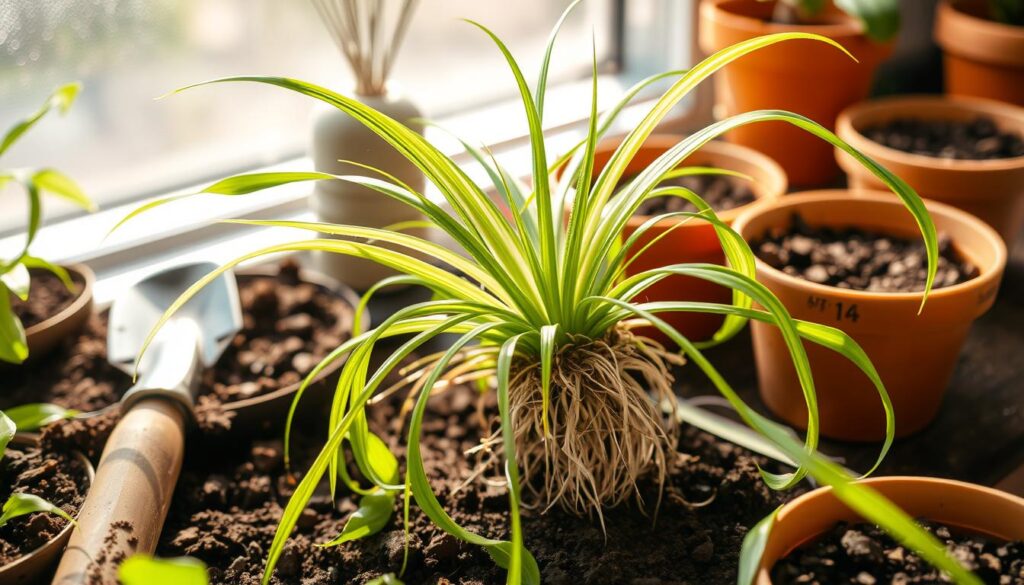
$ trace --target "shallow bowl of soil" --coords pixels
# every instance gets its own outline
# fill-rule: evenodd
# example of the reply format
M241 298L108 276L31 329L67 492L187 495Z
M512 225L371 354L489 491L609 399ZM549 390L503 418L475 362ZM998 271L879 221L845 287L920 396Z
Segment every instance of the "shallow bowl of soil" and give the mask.
M880 533L874 526L867 524L835 496L831 488L820 488L797 498L782 507L767 541L757 578L756 585L786 585L798 583L938 583L947 581L917 556ZM1019 583L1024 562L1024 499L987 487L945 479L917 477L883 477L859 482L873 488L912 516L924 521L925 525L954 555L987 583Z
M770 158L749 148L714 140L683 161L682 166L705 166L737 171L750 177L751 181L730 177L686 177L661 183L662 187L677 184L691 189L706 200L725 223L731 223L746 207L758 200L776 199L786 192L787 180L782 168ZM693 262L725 264L725 257L713 226L703 219L664 219L638 239L633 249L644 252L631 256L626 271L627 275L678 263ZM731 303L731 292L704 280L672 275L644 291L643 298L648 301L701 301ZM716 315L689 313L668 313L661 316L689 339L698 340L710 338L721 325L723 318ZM652 135L630 161L623 176L624 182L646 169L653 161L685 137L680 135ZM677 211L697 211L693 206L677 198L660 198L645 201L635 215L629 219L623 234L627 238L654 215ZM603 168L622 139L614 138L600 143L595 154L595 177ZM666 341L665 337L652 328L643 333ZM670 230L667 235L645 250L645 245Z
M972 322L988 310L994 301L1007 258L1006 247L997 233L982 221L956 208L933 202L925 202L940 236L940 256L935 286L920 314L927 263L921 237L914 219L894 194L862 191L855 197L845 190L828 190L790 196L751 208L737 219L734 228L751 244L757 258L757 278L781 300L795 318L837 327L857 341L872 361L894 404L897 437L922 429L936 414ZM817 345L805 344L817 390L822 435L845 440L879 440L885 437L885 415L876 388L852 362ZM805 402L788 350L776 328L754 322L751 327L761 397L772 412L792 425L804 428L808 420Z
M996 21L991 17L990 6L994 3L984 0L942 0L936 11L934 36L944 53L944 76L947 93L995 99L1024 106L1024 26L1016 26Z
M844 111L837 122L837 132L839 136L904 180L923 197L949 204L974 214L995 228L1010 245L1024 226L1024 108L979 98L926 96L888 98L857 104ZM851 188L883 188L883 183L846 153L837 151L837 160L847 173Z
M80 453L49 453L40 448L38 439L34 435L18 434L7 446L6 455L0 465L0 501L6 501L12 492L29 493L41 497L61 508L72 517L76 517L94 477L93 465ZM73 530L73 525L58 516L44 513L35 513L13 519L0 529L0 583L13 584L33 583L51 573Z
M92 312L93 298L94 273L85 265L79 264L65 267L75 286L75 290L70 290L54 275L47 270L30 269L31 283L28 301L14 300L11 306L25 328L30 360L41 358L54 348L63 340L74 335L83 328Z
M776 2L759 0L711 0L700 3L699 41L702 52L708 54L759 36L787 32L816 33L837 41L857 58L856 62L836 48L818 41L794 41L779 43L745 56L714 75L716 108L723 117L761 109L781 109L804 115L831 129L841 109L868 97L876 67L892 52L892 42L879 43L866 38L861 23L828 3L823 13L808 23L781 23L773 20ZM782 121L744 125L728 133L727 139L766 154L779 162L794 186L811 187L831 184L839 173L827 142Z
M316 272L301 268L291 261L281 265L247 268L236 273L244 312L244 326L215 367L205 372L201 385L201 392L214 395L223 410L231 419L231 429L254 431L281 426L304 377L325 357L351 336L357 296L349 287ZM329 393L329 383L343 363L342 359L323 369L309 386L302 400L303 410L311 411L324 403ZM369 315L364 315L364 322L368 322Z

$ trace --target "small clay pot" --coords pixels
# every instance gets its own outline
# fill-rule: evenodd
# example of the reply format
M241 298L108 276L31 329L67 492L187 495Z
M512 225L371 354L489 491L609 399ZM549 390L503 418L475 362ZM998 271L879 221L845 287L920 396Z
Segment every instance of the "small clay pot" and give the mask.
M944 70L946 89L948 94L989 98L1024 106L1024 27L1005 24L988 19L988 12L985 0L942 0L936 11L934 35L936 41L944 50Z
M825 324L841 329L859 343L873 363L894 404L896 435L902 437L925 427L936 415L972 322L989 309L994 302L1007 257L1005 244L993 229L975 217L948 205L926 202L938 232L949 235L957 252L980 271L977 277L962 283L932 291L920 315L922 293L885 293L843 289L815 283L789 275L757 259L757 278L783 302L794 318ZM734 227L748 242L762 237L771 230L788 228L796 212L811 226L854 227L907 238L921 238L912 216L892 193L864 192L853 196L845 190L829 190L789 196L753 206L736 219ZM844 440L875 441L885 438L885 416L875 387L853 363L833 351L805 342L816 386L822 435ZM776 327L755 321L751 327L761 397L772 412L791 425L806 429L807 409L790 355Z
M14 585L34 583L52 571L69 540L74 529L74 525L68 523L57 536L49 541L44 545L6 565L0 566L0 583ZM38 446L38 435L26 433L18 433L11 441L11 445ZM83 487L88 488L92 484L95 474L94 468L85 456L78 452L74 452L73 456L82 463L86 472L89 485Z
M1024 134L1024 108L977 98L926 96L908 96L881 99L857 104L842 112L837 123L837 133L841 138L903 179L923 197L952 205L973 214L993 226L1008 244L1012 244L1024 224L1024 157L984 160L954 160L909 153L885 146L871 140L860 133L863 128L901 118L933 119L971 121L982 115L992 118L1001 130ZM847 174L851 188L884 188L882 182L846 153L836 150L836 158Z
M269 393L238 401L223 404L223 411L233 412L232 432L244 434L276 428L283 424L294 397L302 382L281 388ZM330 402L329 397L338 377L338 372L345 361L344 357L327 367L315 379L304 393L300 407L303 412L311 412ZM339 328L352 331L354 312L359 302L359 298L351 288L331 278L314 271L304 268L299 273L300 280L320 286L343 299L353 310L345 314ZM258 276L274 277L278 274L275 265L242 269L236 272L239 279ZM367 311L363 318L364 323L370 323L370 316Z
M705 0L700 8L699 41L702 51L710 53L758 36L783 32L802 32L819 34L839 42L857 58L856 62L836 48L819 41L799 40L781 42L746 55L714 74L716 116L726 117L758 109L781 109L804 115L829 128L833 127L837 116L842 109L867 97L877 67L891 52L893 43L877 43L865 38L860 22L830 6L819 19L820 24L788 25L769 22L775 2L756 0ZM831 146L818 138L785 122L765 122L746 125L729 133L727 140L761 151L780 163L792 185L804 187L822 186L833 182L839 173L831 154Z
M1024 540L1024 499L992 488L946 479L897 476L874 478L858 482L876 490L914 518L922 518L973 533L1003 540ZM823 487L803 495L783 506L769 535L756 580L756 585L771 585L770 572L775 563L803 545L821 536L841 521L856 522L864 520L839 500L830 487Z
M95 276L91 269L82 263L64 267L75 280L82 282L78 295L68 306L54 315L26 329L26 338L29 351L28 360L35 360L42 357L52 350L63 340L75 334L83 328L92 312Z
M703 220L691 219L646 250L626 267L626 275L630 276L648 270L678 263L704 263L725 264L725 257L712 224ZM770 158L749 148L714 140L684 160L682 166L709 166L741 172L751 177L749 186L758 200L775 199L787 192L787 178L781 167ZM731 304L731 291L703 280L681 276L671 276L648 288L639 299L645 301L699 301ZM690 340L702 340L710 338L724 321L722 316L696 313L672 312L660 316ZM667 150L683 139L681 135L651 135L626 167L625 177L640 173ZM620 143L621 137L600 142L595 153L594 176L598 175ZM639 251L649 242L685 219L666 219L657 224L638 240L633 249ZM649 220L651 216L635 215L628 220L624 233L625 239ZM718 213L725 223L730 223L747 205ZM640 333L666 341L666 337L654 328L643 328Z

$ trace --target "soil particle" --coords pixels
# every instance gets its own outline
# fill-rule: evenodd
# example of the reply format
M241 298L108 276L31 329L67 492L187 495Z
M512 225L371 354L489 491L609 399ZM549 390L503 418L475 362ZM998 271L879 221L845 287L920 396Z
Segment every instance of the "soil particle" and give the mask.
M695 175L671 179L661 182L658 187L680 186L689 189L704 199L713 210L721 212L748 204L755 200L754 194L743 180L717 175ZM696 212L696 206L681 197L656 197L642 202L634 215L649 216L675 212Z
M799 214L794 214L791 225L787 230L778 230L750 243L759 258L774 268L815 283L843 288L879 292L914 292L924 290L927 274L927 258L923 242L919 239L907 239L856 228L835 229L809 226ZM978 269L958 255L948 235L939 234L939 258L934 288L941 288L964 282L978 276Z
M544 584L693 583L712 585L735 583L739 548L748 529L785 499L765 488L755 464L768 462L690 428L681 437L680 449L664 492L650 480L640 486L648 513L626 506L603 511L604 530L596 517L580 518L556 509L543 514L538 510L524 510L525 543L540 565ZM295 478L284 472L281 441L237 439L199 450L190 448L157 553L167 556L191 554L208 563L212 584L253 585L258 584L282 509L306 466L317 453L325 430L310 422L303 425L292 447ZM466 455L464 451L479 445L480 431L476 392L460 387L432 398L421 443L428 478L442 505L461 526L493 538L508 538L507 493L500 481L500 470L481 455ZM337 583L360 584L388 572L398 572L406 554L406 537L401 524L401 497L396 500L395 514L380 533L325 550L314 545L337 537L358 500L343 490L333 502L323 481L299 521L271 582L278 584L323 585ZM505 576L484 551L439 531L413 504L405 583L504 584ZM369 422L404 462L404 448L396 437L397 405L384 402L371 408ZM487 417L495 415L490 393L483 405ZM481 479L468 481L480 463L485 465Z
M85 281L77 274L71 273L72 281L76 286L76 290L69 290L59 278L47 270L35 269L29 269L30 281L29 296L26 302L12 295L12 308L15 314L19 318L26 329L55 315L68 306L76 299Z
M113 522L103 540L103 544L95 559L91 560L86 569L87 583L95 584L118 583L117 572L119 567L132 553L138 547L138 538L134 534L134 526L130 521L122 520Z
M898 585L952 583L950 579L894 540L874 525L840 523L824 536L797 550L776 564L772 572L772 581L778 585L802 584L813 585L853 584L858 585ZM959 532L935 523L924 521L921 523L946 546L947 551L963 565L973 571L988 585L1019 585L1024 583L1024 541L998 542L977 535Z
M902 118L864 128L862 134L875 142L898 150L927 156L950 159L977 160L1010 158L1024 155L1024 138L1018 133L1000 130L993 118L981 116L970 121L930 120L911 118Z
M120 418L121 414L120 405L113 405L102 413L92 416L63 420L43 428L40 435L40 443L47 451L67 451L76 450L82 453L92 462L98 462L106 442Z
M88 480L86 468L79 459L65 453L45 450L38 447L10 444L5 451L3 459L0 463L0 502L6 502L12 493L29 493L43 498L59 507L71 516L76 515L84 500ZM0 566L6 565L38 548L57 536L67 523L63 518L52 514L35 513L13 519L0 528Z

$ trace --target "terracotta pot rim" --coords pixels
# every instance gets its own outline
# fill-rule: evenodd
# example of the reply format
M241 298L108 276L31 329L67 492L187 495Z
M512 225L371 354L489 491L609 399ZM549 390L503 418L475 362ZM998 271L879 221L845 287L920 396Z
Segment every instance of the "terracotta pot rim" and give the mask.
M1024 27L1012 25L978 17L961 9L962 0L942 0L937 7L934 29L935 40L945 51L973 59L1007 65L1024 65Z
M1011 506L1024 508L1024 498L993 488L958 480L923 476L885 476L858 480L858 484L877 487L883 487L889 485L907 485L924 490L934 491L938 489L949 488L973 492L980 496L1002 500ZM813 490L800 496L785 504L778 512L779 521L785 520L788 516L799 514L802 506L808 502L831 495L833 490L832 486L824 486ZM765 558L758 570L757 585L771 585L770 572L775 560L768 566ZM818 533L777 557L783 558L798 547L819 537L822 533Z
M876 142L861 133L859 126L865 116L887 111L895 106L920 105L932 108L938 108L946 112L963 112L1015 119L1024 127L1024 108L990 99L958 96L908 95L887 97L854 104L841 112L836 123L837 133L854 147L874 157L883 158L897 163L940 171L952 171L982 173L997 171L1024 169L1024 155L1010 158L983 160L967 160L947 159L905 152ZM946 119L942 117L922 115L921 119Z
M965 225L970 229L982 235L994 251L994 261L988 266L977 266L980 272L978 276L964 282L947 287L933 289L929 294L929 300L960 295L972 290L985 288L1001 277L1003 267L1007 260L1006 246L1001 237L992 227L970 214L949 205L925 199L928 212ZM909 214L894 194L882 191L833 189L802 192L753 206L736 220L733 227L748 243L753 235L743 233L750 220L765 213L782 209L795 209L804 205L841 200L853 200L863 204L898 208L901 213ZM923 299L923 292L883 292L846 289L819 284L790 275L767 264L754 254L757 271L763 271L790 287L834 296L838 295L863 299L893 300L900 301L910 300L920 303Z
M753 36L784 32L804 32L820 34L836 40L854 37L863 37L863 27L857 20L838 10L828 16L834 22L813 24L785 24L768 22L764 20L735 12L727 8L724 4L745 2L756 5L760 0L712 0L701 3L701 18L730 29L748 32Z
M755 197L755 201L738 207L717 213L718 218L724 222L730 223L744 211L761 201L776 199L784 195L788 187L788 180L785 172L775 160L764 154L748 147L719 140L711 140L689 156L710 155L710 158L735 158L748 160L774 178L774 185L759 183L755 177L751 177L752 191ZM640 149L665 150L686 138L684 134L659 133L650 135ZM660 220L656 225L661 227L674 225L684 221L688 221L680 229L691 227L706 226L710 223L697 217L690 220L684 218ZM633 214L627 221L627 226L636 229L654 216ZM617 144L623 136L612 136L598 144L599 149L604 145Z
M30 337L59 324L71 318L78 313L88 308L93 296L93 291L95 280L95 273L87 266L81 263L62 266L70 273L75 273L84 280L79 293L69 305L57 313L25 329L26 337Z
M351 331L353 325L352 320L360 300L357 294L348 286L317 271L302 266L299 272L300 280L325 288L349 304L352 312L347 316L347 323L342 323L342 328ZM241 400L223 403L222 408L230 412L242 411L263 405L296 393L302 384L301 380L300 382L281 388L269 393ZM263 277L274 277L277 273L273 266L254 266L237 271L238 276ZM319 383L338 371L345 362L345 358L340 358L322 370L311 382L309 386ZM371 317L368 308L364 313L364 321L369 324Z
M34 557L56 546L63 546L59 543L67 541L76 526L69 521L64 528L54 537L35 549L19 557L9 564L0 566L0 577L9 577L15 574L18 569L33 562ZM70 454L81 462L85 468L87 481L84 487L86 492L90 489L95 478L95 470L91 462L80 451L72 451ZM39 446L39 435L34 433L17 433L10 443L31 446ZM77 521L81 513L81 506L74 517ZM27 571L32 571L28 568L23 569Z

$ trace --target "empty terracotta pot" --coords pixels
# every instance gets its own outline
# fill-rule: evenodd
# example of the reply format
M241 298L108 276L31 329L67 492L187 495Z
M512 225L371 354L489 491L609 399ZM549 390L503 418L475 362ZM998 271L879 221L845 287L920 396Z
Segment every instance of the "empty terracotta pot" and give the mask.
M896 476L869 479L859 482L875 489L914 518L922 518L974 533L1002 540L1018 540L1024 538L1024 499L992 488L946 479ZM840 501L829 487L817 489L797 498L784 506L779 512L766 544L756 581L757 585L771 585L770 572L775 563L796 549L822 535L841 521L853 522L862 521L861 517Z
M794 31L820 34L839 42L860 61L856 62L835 48L819 41L803 40L786 41L761 49L730 64L714 75L716 116L726 117L757 109L782 109L804 115L829 128L833 128L838 113L847 106L867 98L877 66L891 53L892 45L873 42L863 35L861 23L832 7L822 15L819 24L796 26L769 22L775 3L758 0L705 0L700 9L699 40L701 49L708 54L742 41L768 34ZM782 164L791 184L803 187L821 186L833 182L839 173L831 153L831 146L816 137L785 122L767 122L747 125L728 133L727 140L761 151Z
M923 428L936 414L972 322L990 308L996 295L1007 257L1005 243L992 228L976 218L951 206L926 202L938 232L948 235L960 257L977 267L980 275L966 282L933 290L919 316L922 293L894 293L859 291L822 285L789 275L757 259L757 278L781 299L794 318L838 327L860 344L876 368L894 404L896 436L904 436ZM855 197L845 190L827 190L794 195L755 205L739 216L733 226L748 242L760 238L774 229L788 229L796 212L811 226L854 227L906 238L921 238L912 216L892 193L862 192ZM875 387L853 363L833 351L805 342L818 396L821 434L836 439L874 442L885 437L885 415ZM776 327L753 321L751 328L761 397L772 412L791 425L806 429L806 406L789 353Z
M0 567L0 583L15 585L37 583L43 576L52 576L53 569L71 536L74 526L69 522L57 536L38 548L6 565ZM12 440L12 444L26 446L33 446L38 445L38 436L34 434L19 433ZM74 455L84 466L89 484L86 488L90 487L95 475L94 468L85 456L75 451Z
M1024 108L977 98L928 96L907 96L875 100L854 105L841 113L837 123L837 134L853 146L884 166L909 184L923 197L949 204L974 214L994 227L1008 244L1012 243L1024 224L1024 157L984 160L954 160L909 153L884 146L867 138L861 132L864 128L901 118L933 119L971 121L982 115L992 118L1002 131L1009 130L1024 135ZM836 158L847 174L851 188L882 188L884 184L846 153L836 150Z
M934 33L935 39L944 51L944 69L946 89L949 94L990 98L1024 106L1024 27L1005 24L989 19L986 0L943 0L937 8Z
M725 264L725 257L712 224L703 220L691 219L636 257L626 268L627 276L673 264L699 262ZM684 161L681 166L709 166L738 171L751 177L750 188L758 200L778 198L787 191L787 178L781 167L767 156L742 146L716 141L707 144ZM703 280L680 276L673 276L664 279L645 291L640 300L647 301L698 301L731 303L731 291ZM673 312L662 314L662 318L691 340L709 339L724 321L722 316L694 313ZM628 164L624 178L639 173L665 152L684 138L680 135L652 135ZM615 138L600 142L595 154L595 177L599 174L622 139ZM657 224L638 240L633 249L639 251L649 242L679 223L683 219L667 219ZM648 220L651 216L635 215L630 218L624 231L624 237L628 237ZM724 211L717 215L728 224L748 205ZM667 342L666 337L654 328L645 328L642 333Z
M65 267L74 280L82 283L78 295L67 307L43 321L26 329L26 338L29 350L28 360L39 359L57 346L62 340L75 334L84 326L92 313L95 276L91 269L82 263Z

